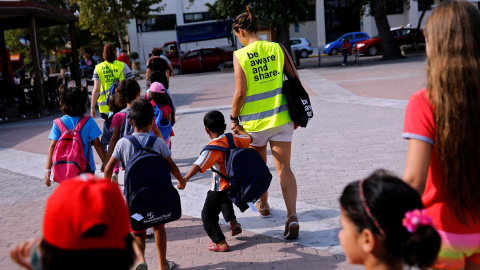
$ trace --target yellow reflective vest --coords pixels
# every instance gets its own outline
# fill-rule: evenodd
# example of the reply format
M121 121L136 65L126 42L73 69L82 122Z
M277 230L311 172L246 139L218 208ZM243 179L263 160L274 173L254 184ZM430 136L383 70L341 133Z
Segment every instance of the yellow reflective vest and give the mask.
M247 81L247 89L245 102L239 114L240 120L246 132L257 132L277 127L290 122L291 120L289 113L286 99L282 93L283 77L284 55L279 44L266 41L256 41L243 48L234 52L245 74Z
M99 109L100 113L109 113L109 107L106 100L107 93L112 83L117 79L121 82L124 78L123 70L125 65L124 62L115 60L113 63L108 63L110 62L105 61L95 66L96 71L100 79L101 84L99 96L97 102Z

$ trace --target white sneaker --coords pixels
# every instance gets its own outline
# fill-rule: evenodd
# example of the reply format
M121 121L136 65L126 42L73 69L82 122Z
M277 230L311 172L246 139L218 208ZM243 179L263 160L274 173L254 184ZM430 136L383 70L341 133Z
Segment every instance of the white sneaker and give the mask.
M111 176L111 181L117 183L118 183L118 173L113 173L112 178Z
M148 228L146 232L146 235L149 236L153 236L154 234L154 232L152 228Z

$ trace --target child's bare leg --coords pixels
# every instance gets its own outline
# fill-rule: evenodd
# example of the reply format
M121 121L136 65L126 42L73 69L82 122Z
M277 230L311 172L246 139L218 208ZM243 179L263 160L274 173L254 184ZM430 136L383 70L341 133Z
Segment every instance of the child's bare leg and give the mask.
M146 231L138 233L134 233L134 237L137 244L137 248L134 248L135 252L137 256L137 264L141 262L145 262L145 256L144 258L145 253L146 241Z
M165 229L164 225L158 225L160 226L153 227L153 230L155 235L155 239L157 250L159 261L160 270L167 270L168 268L168 263L166 258L167 246L167 238Z

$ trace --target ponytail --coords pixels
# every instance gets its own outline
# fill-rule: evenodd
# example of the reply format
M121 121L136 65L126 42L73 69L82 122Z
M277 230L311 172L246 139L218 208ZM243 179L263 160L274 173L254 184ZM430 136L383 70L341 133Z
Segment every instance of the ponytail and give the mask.
M239 15L233 20L233 22L232 26L235 32L238 32L239 28L249 33L257 33L258 31L258 19L255 15L253 11L252 7L247 5L246 8L246 12Z
M405 263L411 266L416 266L421 269L424 269L429 267L435 262L439 248L441 244L441 239L437 231L431 226L419 226L416 231L411 234L405 241L402 247L402 252L404 256Z

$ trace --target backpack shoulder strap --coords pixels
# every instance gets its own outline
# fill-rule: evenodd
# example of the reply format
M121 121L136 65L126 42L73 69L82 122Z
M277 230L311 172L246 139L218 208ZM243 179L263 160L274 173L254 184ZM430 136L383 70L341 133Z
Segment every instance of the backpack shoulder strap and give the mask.
M140 143L135 137L136 136L131 135L124 137L127 139L131 142L134 147L135 151L136 152L142 149L142 147Z
M203 148L200 153L201 153L206 150L215 150L227 152L228 150L229 149L221 146L213 145L207 145L204 147Z
M145 147L148 147L153 148L155 141L156 143L157 137L155 136L149 136L146 143Z
M54 122L61 132L62 133L66 132L67 130L67 129L62 120L60 119L62 118L58 118L54 120Z
M81 117L76 126L74 129L78 131L79 133L85 125L89 119L90 117L85 115Z
M236 148L234 141L233 135L230 133L226 133L225 135L227 139L228 143L230 149Z

